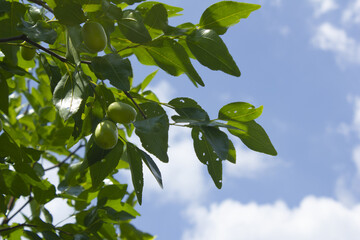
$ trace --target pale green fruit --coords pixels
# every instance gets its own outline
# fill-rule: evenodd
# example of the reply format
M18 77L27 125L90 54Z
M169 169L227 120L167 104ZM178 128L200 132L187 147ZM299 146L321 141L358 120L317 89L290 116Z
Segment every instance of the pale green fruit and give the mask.
M112 121L108 120L104 120L98 124L95 130L95 136L94 138L95 142L100 148L105 149L111 149L117 144L118 138L118 131L116 126Z
M29 61L33 59L36 53L36 49L22 46L20 48L20 52L23 59L27 61Z
M121 102L114 102L110 104L108 108L108 117L115 122L123 124L127 124L132 122L135 120L137 113L135 109L131 106L125 103Z
M82 34L84 42L88 49L94 52L99 52L104 50L106 46L107 42L107 37L104 29L101 24L100 24L96 22L89 22L85 23L82 29Z

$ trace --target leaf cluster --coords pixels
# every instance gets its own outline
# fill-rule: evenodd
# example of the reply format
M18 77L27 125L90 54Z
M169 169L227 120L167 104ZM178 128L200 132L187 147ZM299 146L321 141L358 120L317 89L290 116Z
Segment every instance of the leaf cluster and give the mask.
M196 156L206 167L217 188L222 186L222 161L236 162L235 147L228 134L238 137L249 149L276 156L276 151L265 131L255 120L261 115L263 107L256 107L246 102L235 102L223 106L214 120L207 113L195 100L180 96L164 104L154 93L146 88L155 77L158 70L148 75L138 86L133 84L133 71L129 56L134 56L141 64L155 66L173 76L185 74L196 87L206 85L191 62L196 61L209 69L240 77L240 71L221 37L230 27L259 9L260 5L227 1L213 4L204 11L197 24L186 22L177 26L170 26L168 18L180 16L181 8L153 1L131 0L53 0L20 2L16 1L0 0L0 121L4 124L0 137L0 236L18 240L21 236L31 239L151 239L154 237L137 229L130 222L140 214L134 208L137 203L141 204L144 183L143 168L147 167L162 188L163 180L156 161L169 162L168 151L168 133L170 127L190 127ZM130 124L118 125L118 142L114 148L106 151L95 144L93 134L98 123L108 118L107 107L114 101L126 102L138 111L136 121ZM86 21L94 21L101 24L107 36L107 48L99 54L87 49L80 29ZM57 198L64 199L74 212L71 216L77 221L63 225L54 223L47 204ZM23 207L30 206L31 216L23 215L24 223L12 223L13 218L23 209L15 212L14 205L21 198L27 199ZM21 58L20 49L24 41L38 52L33 60L27 61ZM119 172L131 173L133 189L116 178ZM59 184L55 185L47 176L54 171ZM131 142L133 133L141 140L141 147ZM166 107L175 110L175 115L169 116Z

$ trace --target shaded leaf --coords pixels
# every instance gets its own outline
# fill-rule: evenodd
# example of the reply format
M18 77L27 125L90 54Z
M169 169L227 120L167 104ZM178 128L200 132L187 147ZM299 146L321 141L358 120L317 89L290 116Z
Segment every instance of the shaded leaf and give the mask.
M158 4L159 4L159 2L153 1L146 1L146 2L139 4L136 8L142 15L146 15L148 11L150 11L152 7ZM172 6L162 3L161 3L166 10L167 12L168 17L173 17L183 15L178 13L184 10L183 9L183 8Z
M174 121L192 122L188 120L204 121L208 122L210 120L208 115L205 110L203 110L199 104L194 100L190 98L182 97L178 98L176 98L170 101L169 104L174 107L175 107L175 111L181 116L179 117L172 116L174 117L172 117Z
M6 79L1 76L3 75L0 75L0 110L4 112L6 114L8 114L9 103L9 99L8 98L9 92L8 85Z
M132 180L137 198L140 205L141 205L142 201L142 193L144 184L143 173L142 163L141 156L136 147L136 146L130 143L127 143L127 155L128 161L130 168Z
M211 176L216 187L220 189L222 186L222 161L217 155L209 142L202 132L199 127L193 127L192 132L192 136L194 147L195 152L198 158L202 163L207 165L207 168L210 175Z
M161 178L161 173L155 162L153 160L147 153L139 149L140 153L142 154L142 158L145 163L153 175L160 186L162 188L163 188L162 177Z
M240 71L238 67L229 52L225 44L215 31L210 29L197 29L187 36L186 41L187 44L192 53L201 64L213 70L220 70L226 73L236 76L240 76Z
M141 16L137 11L131 10L125 10L123 12L121 20L118 21L118 25L121 31L127 39L128 39L132 42L137 43L146 43L151 41L152 40L150 35L143 22L143 20Z
M147 12L144 21L144 23L150 27L151 28L162 30L165 30L168 26L168 18L167 11L163 4L156 4Z
M168 139L169 121L166 112L157 104L152 102L148 102L139 105L142 110L146 113L147 119L142 119L142 116L137 115L137 119L134 123L136 136L138 135L141 141L143 147L149 152L153 154L160 160L164 162L168 162L168 157L167 153L168 145Z
M54 14L61 24L68 25L78 25L84 22L85 22L86 18L82 9L82 5L69 1L59 1L54 9Z
M47 43L52 44L56 41L57 35L56 31L54 30L48 25L44 22L40 21L36 22L36 24L32 24L22 20L22 25L18 26L18 30L27 35L27 37L36 42L40 42L42 41Z
M146 45L146 49L151 56L159 67L171 75L175 76L179 76L183 73L185 73L193 83L196 87L199 83L202 87L204 84L201 78L196 71L191 63L188 55L183 47L178 43L174 40L168 39L161 39L154 41L150 44Z
M103 80L108 79L112 85L116 87L121 90L126 91L130 90L130 78L132 78L132 70L130 62L128 59L124 59L117 54L112 53L101 57L97 57L93 58L91 65L92 70L96 75L99 78Z

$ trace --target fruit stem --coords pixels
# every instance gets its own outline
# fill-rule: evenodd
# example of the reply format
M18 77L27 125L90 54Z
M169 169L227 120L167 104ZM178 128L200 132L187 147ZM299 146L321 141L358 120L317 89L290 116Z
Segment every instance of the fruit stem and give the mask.
M144 119L147 119L147 116L146 115L140 107L134 100L130 93L126 91L123 91L125 94L133 103L139 111L141 115L142 115Z

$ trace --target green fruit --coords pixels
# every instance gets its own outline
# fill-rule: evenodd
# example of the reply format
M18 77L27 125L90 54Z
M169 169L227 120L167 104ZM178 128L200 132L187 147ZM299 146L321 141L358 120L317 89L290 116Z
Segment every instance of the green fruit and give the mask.
M114 102L110 104L108 108L108 117L115 122L123 124L127 124L132 122L135 120L137 113L135 109L131 106L125 103L121 102Z
M29 61L33 59L36 53L36 49L35 48L25 47L26 46L21 46L20 48L20 52L23 59L27 61Z
M101 24L100 24L96 22L89 22L85 23L82 29L82 34L84 42L87 48L93 52L97 52L102 51L105 49L107 42L107 37L104 29Z
M95 136L94 138L95 142L100 148L105 149L111 149L117 144L118 138L118 131L116 126L113 122L108 120L104 120L98 124L95 130Z
M33 22L35 22L39 21L43 19L42 10L39 8L32 6L31 6L28 11L28 14Z

